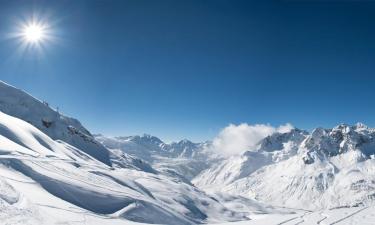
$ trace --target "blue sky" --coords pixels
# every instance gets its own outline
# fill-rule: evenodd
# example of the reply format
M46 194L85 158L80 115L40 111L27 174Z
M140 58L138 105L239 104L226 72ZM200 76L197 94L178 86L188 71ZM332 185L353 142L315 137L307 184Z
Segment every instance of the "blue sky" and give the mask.
M0 79L25 90L37 97L59 107L65 114L76 117L93 132L111 135L125 135L149 133L167 140L187 138L197 141L213 138L221 128L231 123L268 123L276 126L289 122L298 127L308 129L319 126L328 127L341 123L363 122L370 126L375 126L375 62L375 12L375 1L261 1L199 0L195 1L141 0L96 1L92 0L36 1L0 0ZM54 34L58 39L52 43L44 44L42 52L31 49L21 54L17 51L19 41L8 38L8 34L15 31L17 22L23 18L30 18L34 13L51 25Z

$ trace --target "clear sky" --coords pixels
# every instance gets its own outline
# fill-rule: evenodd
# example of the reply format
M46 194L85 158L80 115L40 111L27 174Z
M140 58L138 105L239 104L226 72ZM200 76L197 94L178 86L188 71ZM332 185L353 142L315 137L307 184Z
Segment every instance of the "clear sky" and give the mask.
M319 126L328 127L341 123L354 123L359 121L375 127L375 1L309 1L305 0L287 1L191 0L187 1L171 0L100 0L23 1L15 0L0 0L0 79L25 90L37 97L59 107L65 114L76 117L91 131L111 135L125 135L149 133L167 140L186 138L198 141L212 138L220 129L231 123L269 123L275 126L289 122L298 127L308 129ZM29 18L34 14L51 26L56 41L43 44L43 51L31 48L26 51L20 51L19 41L9 38L8 34L15 31L18 22Z

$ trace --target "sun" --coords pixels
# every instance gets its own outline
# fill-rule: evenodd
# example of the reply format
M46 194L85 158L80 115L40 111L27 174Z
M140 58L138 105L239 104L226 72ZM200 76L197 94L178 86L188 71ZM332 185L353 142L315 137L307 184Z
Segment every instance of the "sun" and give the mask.
M7 34L6 38L14 41L17 45L15 51L17 55L25 56L29 54L33 54L35 56L42 56L50 50L48 49L62 40L58 34L57 36L59 30L55 27L59 20L51 16L44 16L37 13L33 13L33 15L28 17L22 17L15 21L12 31Z
M32 23L24 26L22 34L25 40L30 43L37 43L42 41L45 37L45 29L42 25L34 23Z

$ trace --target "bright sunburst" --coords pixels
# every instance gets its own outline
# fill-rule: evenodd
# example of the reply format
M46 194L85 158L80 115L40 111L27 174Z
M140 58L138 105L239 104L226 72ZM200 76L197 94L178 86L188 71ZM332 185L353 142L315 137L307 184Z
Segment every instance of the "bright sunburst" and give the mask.
M59 38L56 35L56 30L55 25L56 21L51 18L40 15L39 17L36 13L34 15L28 18L21 18L15 22L14 30L8 34L8 38L11 39L16 40L18 45L16 51L15 49L14 55L24 57L27 55L31 54L34 56L38 56L38 59L46 54L51 44L55 44Z
M18 50L24 53L30 51L37 52L41 52L46 50L47 46L56 41L56 37L52 28L48 22L52 22L50 21L47 22L47 18L40 17L36 16L31 17L33 18L28 19L24 19L17 22L14 32L9 35L10 38L13 38L18 40L20 44Z
M45 31L43 26L39 24L32 23L32 24L25 25L22 34L24 38L27 42L34 43L43 41L43 40L45 37Z
M44 23L32 21L30 22L26 22L22 24L21 29L19 34L22 38L25 43L26 41L26 44L37 44L39 45L48 40L47 40L49 36L48 33L48 26Z

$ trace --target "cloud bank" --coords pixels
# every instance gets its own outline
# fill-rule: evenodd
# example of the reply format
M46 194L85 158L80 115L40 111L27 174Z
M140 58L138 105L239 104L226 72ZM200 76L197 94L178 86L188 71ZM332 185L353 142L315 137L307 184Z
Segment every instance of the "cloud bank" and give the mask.
M276 132L285 133L289 131L294 128L291 124L287 123L278 127L274 127L270 125L260 124L250 125L246 123L244 123L237 125L231 124L221 130L219 134L214 138L211 147L210 145L211 150L217 153L228 156L242 153L248 150L255 150L257 145L259 141L268 136Z

